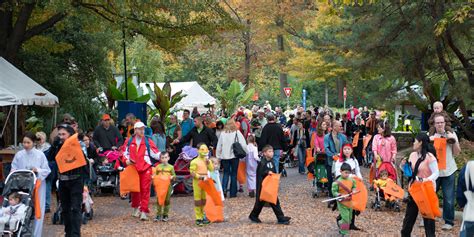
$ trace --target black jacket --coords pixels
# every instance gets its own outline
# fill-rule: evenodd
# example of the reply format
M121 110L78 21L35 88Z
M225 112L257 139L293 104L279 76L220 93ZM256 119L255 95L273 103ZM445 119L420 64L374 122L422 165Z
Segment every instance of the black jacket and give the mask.
M261 190L263 179L267 176L270 171L274 173L276 173L276 170L273 160L267 161L267 159L263 157L262 157L261 161L258 163L257 170L257 195L259 195Z
M100 125L95 128L94 132L93 141L94 139L94 144L97 148L101 147L105 150L110 150L113 146L118 147L119 147L123 144L124 140L118 128L114 126L110 126L107 130L101 125Z
M266 145L270 145L272 146L274 150L282 150L286 151L287 150L287 146L286 141L283 130L280 124L271 122L273 123L267 123L263 128L261 136L259 140L259 150L260 150Z
M197 129L197 127L193 127L193 128L187 135L182 138L181 138L180 142L189 142L192 138L192 147L198 148L197 147L197 146L200 142L204 143L209 147L211 146L216 147L217 145L217 138L213 130L205 126L203 126L203 130L199 133Z

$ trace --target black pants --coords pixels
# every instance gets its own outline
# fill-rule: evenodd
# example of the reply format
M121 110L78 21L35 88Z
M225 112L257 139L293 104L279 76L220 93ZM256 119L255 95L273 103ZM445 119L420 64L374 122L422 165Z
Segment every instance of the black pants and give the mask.
M356 158L360 166L363 164L363 157L362 152L363 148L363 144L362 140L359 140L357 144L357 147L354 148L354 155Z
M82 178L72 180L64 181L59 181L59 190L61 202L62 212L62 217L64 221L66 237L73 237L80 236L80 231L82 220L82 212L81 214L83 200L82 196L84 184Z
M264 201L260 201L259 199L259 195L257 195L255 204L253 209L249 216L253 217L258 218L266 202ZM282 220L282 219L284 216L284 214L281 209L281 208L278 197L277 200L276 205L271 203L269 203L269 204L273 210L277 218L277 220Z
M407 205L405 217L404 216L403 224L401 232L401 236L404 237L410 237L414 225L415 225L417 217L419 210L414 200L410 197L409 197ZM424 218L423 219L424 222L425 236L430 237L434 237L435 235L435 220Z
M327 176L328 180L329 196L329 197L333 197L332 190L333 177L332 172L332 166L326 165Z

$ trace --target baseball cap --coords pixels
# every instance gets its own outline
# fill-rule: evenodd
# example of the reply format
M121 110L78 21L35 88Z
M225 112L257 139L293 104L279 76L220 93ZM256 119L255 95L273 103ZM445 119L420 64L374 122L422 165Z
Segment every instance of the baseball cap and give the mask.
M109 114L103 114L102 116L102 120L110 120L111 119Z
M134 129L141 128L141 127L145 127L145 124L142 122L136 122L134 125Z

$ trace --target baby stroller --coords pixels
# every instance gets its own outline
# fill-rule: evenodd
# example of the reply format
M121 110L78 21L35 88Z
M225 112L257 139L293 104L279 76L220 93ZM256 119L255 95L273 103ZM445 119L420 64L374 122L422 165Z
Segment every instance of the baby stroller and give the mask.
M291 166L292 162L290 156L291 155L287 152L282 152L279 161L279 173L280 173L282 177L287 177L287 174L286 167L293 167ZM262 156L261 159L263 158Z
M190 164L193 159L198 156L197 149L190 146L184 146L179 156L174 165L175 172L176 174L176 178L173 184L174 190L173 188L173 193L182 194L189 194L193 192L192 183L192 178L190 174Z
M24 217L17 223L15 227L10 227L6 228L8 224L8 221L5 225L5 229L1 236L33 236L34 205L32 198L36 181L36 177L35 173L29 170L16 170L9 174L5 181L5 185L2 193L3 199L2 207L6 207L9 206L8 197L12 192L18 192L21 196L21 201L27 208Z
M398 202L398 199L392 196L386 194L382 188L380 188L374 187L375 193L375 199L372 203L371 207L376 211L381 211L382 207L381 202L385 202L385 207L396 212L400 212L400 206Z
M311 163L308 167L308 171L313 174L314 178L313 179L312 185L314 189L312 193L313 198L321 196L324 194L329 196L330 188L328 185L328 176L326 168L326 160L327 158L325 153L317 153L315 157L315 161ZM310 167L313 166L314 168Z
M113 194L117 196L120 194L119 179L119 171L124 166L121 164L120 157L121 155L119 151L107 151L99 155L104 158L104 162L97 166L97 179L95 184L93 188L93 194L97 195L101 194L104 189L113 190Z

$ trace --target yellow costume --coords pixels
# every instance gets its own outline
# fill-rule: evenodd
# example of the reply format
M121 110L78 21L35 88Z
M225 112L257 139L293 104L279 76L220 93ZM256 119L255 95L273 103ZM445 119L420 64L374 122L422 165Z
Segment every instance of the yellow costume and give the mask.
M208 171L213 171L214 169L212 163L207 158L209 151L207 145L201 145L199 148L199 156L191 161L190 166L190 172L193 177L193 191L194 195L195 207L196 224L200 225L200 224L204 219L204 208L206 201L206 195L205 191L200 188L198 184L200 180L208 178Z

